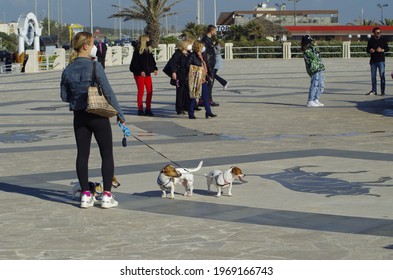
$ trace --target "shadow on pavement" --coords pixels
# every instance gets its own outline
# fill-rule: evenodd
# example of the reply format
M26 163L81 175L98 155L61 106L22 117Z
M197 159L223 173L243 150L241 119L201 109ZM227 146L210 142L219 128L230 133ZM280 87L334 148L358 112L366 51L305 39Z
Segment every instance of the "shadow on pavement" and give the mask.
M382 115L388 117L393 117L393 98L383 98L385 99L370 100L357 103L356 107L361 111L363 111L371 114L375 114ZM370 96L371 99L374 96Z

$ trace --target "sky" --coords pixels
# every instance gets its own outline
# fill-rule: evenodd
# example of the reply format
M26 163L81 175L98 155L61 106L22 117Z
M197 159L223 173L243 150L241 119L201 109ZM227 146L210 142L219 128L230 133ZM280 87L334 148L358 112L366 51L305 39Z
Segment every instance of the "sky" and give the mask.
M96 26L119 28L119 20L111 19L107 17L116 12L116 8L112 7L112 3L126 7L130 7L134 3L130 0L0 0L0 22L16 22L21 14L26 14L30 12L36 13L39 20L48 16L48 2L50 7L50 18L66 24L77 23L89 27L90 25L90 1L92 1L93 11L93 25ZM381 10L376 4L388 4L388 6L383 8L383 17L393 19L393 0L298 0L296 7L297 10L330 9L339 10L339 24L353 23L356 18L360 18L363 12L363 18L376 20L378 23L381 18ZM167 22L164 20L161 24L171 26L176 26L176 30L181 30L187 22L196 21L197 0L184 0L174 6L173 11L178 12L177 16L169 17ZM218 19L220 12L231 12L235 10L253 10L258 3L267 2L262 0L216 0L217 8L216 13ZM208 24L214 23L214 0L202 0L204 9L203 23ZM280 4L285 3L288 10L294 10L294 2L287 0L270 0L268 6L274 7L275 4ZM134 21L129 21L121 23L122 29L129 29L141 27L142 23ZM168 3L173 3L175 0L168 0Z

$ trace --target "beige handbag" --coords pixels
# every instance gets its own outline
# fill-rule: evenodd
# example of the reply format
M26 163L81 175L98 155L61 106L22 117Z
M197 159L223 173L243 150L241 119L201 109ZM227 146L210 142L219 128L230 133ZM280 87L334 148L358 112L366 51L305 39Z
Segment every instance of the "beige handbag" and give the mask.
M190 98L198 98L201 96L203 79L203 67L194 65L190 65L189 74L189 92Z
M89 113L92 113L98 115L109 118L114 116L118 113L116 109L111 105L107 101L100 84L98 78L96 74L96 62L94 62L93 69L93 74L92 85L88 87L87 109L85 110Z

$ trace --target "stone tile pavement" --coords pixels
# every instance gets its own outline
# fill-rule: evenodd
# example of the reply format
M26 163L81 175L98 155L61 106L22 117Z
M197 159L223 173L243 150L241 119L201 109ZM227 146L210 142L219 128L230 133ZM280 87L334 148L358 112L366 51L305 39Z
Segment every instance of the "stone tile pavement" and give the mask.
M214 97L221 106L212 108L219 117L205 120L203 110L197 113L196 121L176 114L174 108L175 92L168 79L162 72L154 78L153 117L136 116L136 87L126 65L107 68L108 77L126 114L128 127L133 131L126 148L121 146L122 133L113 120L114 147L117 176L122 185L114 191L120 205L117 209L103 210L98 207L82 210L71 198L72 183L76 181L75 166L75 144L72 126L72 115L59 96L60 72L0 75L0 157L0 260L123 259L278 259L322 259L335 260L348 259L393 260L393 223L392 200L393 132L392 89L390 76L393 61L389 58L387 62L387 96L364 96L370 89L368 59L326 59L326 91L321 100L326 106L322 108L305 108L309 83L302 59L284 60L241 60L225 61L225 68L219 74L230 82L228 91L215 84ZM159 169L171 160L184 167L195 167L201 159L205 164L195 175L195 195L191 198L183 197L178 186L175 200L162 199L156 181ZM208 194L204 174L213 169L225 169L237 165L246 173L247 183L234 185L232 197L225 196L218 198ZM91 181L100 181L100 159L97 146L93 144L90 163Z

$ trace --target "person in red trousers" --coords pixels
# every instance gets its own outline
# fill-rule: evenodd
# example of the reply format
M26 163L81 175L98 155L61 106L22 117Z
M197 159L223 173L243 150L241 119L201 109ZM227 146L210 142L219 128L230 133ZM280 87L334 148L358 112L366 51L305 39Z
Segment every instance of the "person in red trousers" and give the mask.
M152 52L151 43L150 39L148 35L142 35L139 39L139 41L134 51L130 66L130 70L134 75L138 91L137 99L138 115L142 116L143 115L150 116L154 115L151 109L151 104L153 92L152 80L151 73L157 74L157 68L155 59ZM146 101L145 103L146 107L144 112L143 108L143 100L145 88L146 88Z

